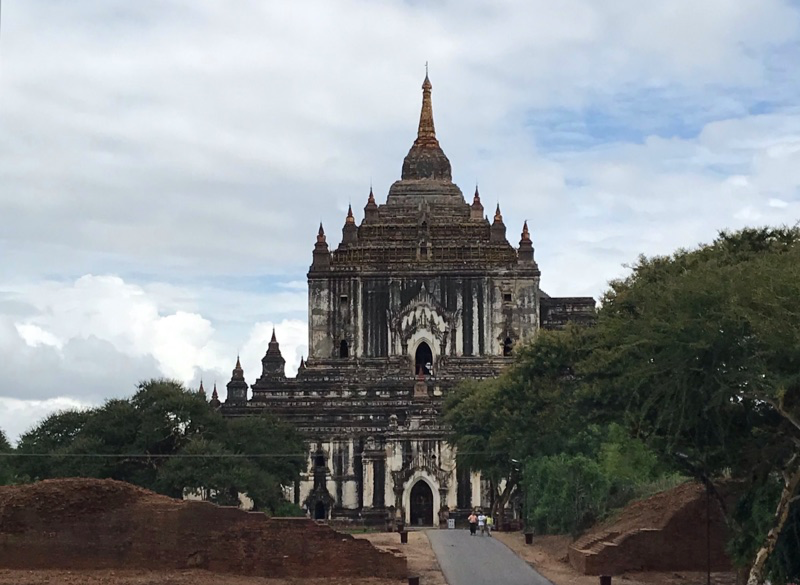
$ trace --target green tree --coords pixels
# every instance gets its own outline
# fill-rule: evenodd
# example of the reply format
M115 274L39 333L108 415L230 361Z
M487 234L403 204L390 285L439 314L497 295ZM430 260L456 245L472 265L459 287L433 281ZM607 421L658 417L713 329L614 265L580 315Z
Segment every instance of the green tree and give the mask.
M576 408L578 381L573 370L582 348L585 333L580 327L571 327L564 331L542 331L535 342L519 348L513 366L498 378L475 382L466 382L449 395L445 402L445 420L451 430L450 441L457 449L458 463L480 473L490 483L494 500L495 513L501 522L504 510L519 482L522 462L528 458L579 450L597 439L580 409Z
M8 454L12 453L13 449L4 432L0 428L0 485L6 485L11 484L15 476L11 458Z
M297 480L306 463L303 440L294 428L274 417L265 414L260 416L237 418L228 421L225 442L226 447L249 463L243 470L237 489L247 494L254 502L257 509L264 509L275 513L285 502L283 490Z
M91 415L89 410L65 410L49 415L36 426L22 435L17 446L18 455L15 459L17 475L32 481L60 476L58 472L54 470L52 454L60 452L68 448L77 437Z
M800 443L800 315L795 306L800 293L800 231L796 229L749 229L734 233L723 233L711 244L692 251L681 250L669 257L640 258L627 278L611 284L592 334L592 351L582 364L590 393L609 410L624 410L633 416L627 421L668 459L677 457L694 462L695 473L706 478L725 469L752 480L752 465L757 463L759 478L780 477L783 485L774 514L775 521L754 556L749 583L761 583L766 579L765 568L787 518L800 481L800 464L797 447Z
M160 490L169 493L188 489L195 492L201 492L214 502L227 505L238 504L238 494L245 494L253 501L255 509L284 514L290 513L291 508L287 508L283 490L297 479L305 462L303 442L294 429L270 416L259 416L228 420L225 432L215 440L197 438L188 443L179 453L179 457L172 458L159 470L158 485Z
M102 407L84 411L67 411L51 415L21 438L19 449L30 456L19 458L26 476L32 479L78 476L119 479L177 498L182 497L187 489L210 495L213 501L230 505L238 503L238 493L246 493L259 509L287 512L282 489L296 480L305 461L303 444L298 434L285 424L266 416L225 419L196 393L171 380L155 379L142 382L132 398L108 400Z

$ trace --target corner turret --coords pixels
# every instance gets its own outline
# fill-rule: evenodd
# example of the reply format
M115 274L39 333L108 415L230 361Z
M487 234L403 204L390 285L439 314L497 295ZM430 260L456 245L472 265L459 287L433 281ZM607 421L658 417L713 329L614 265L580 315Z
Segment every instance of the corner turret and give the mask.
M490 242L495 243L503 243L507 242L506 237L506 229L500 209L499 203L498 203L490 232Z
M216 387L216 383L215 381L211 397L209 404L212 408L218 408L222 405L219 399L218 392Z
M531 263L535 265L534 256L534 251L527 223L525 219L518 251L518 262L527 264Z
M311 271L322 270L326 270L330 268L331 261L331 257L322 223L320 223L317 239L313 253L313 260L310 269Z
M242 405L247 402L247 397L248 385L245 380L242 365L241 367L239 356L237 356L237 361L232 373L231 381L227 385L227 391L226 404Z
M203 400L206 400L206 393L203 384L203 382L202 377L200 383L197 393Z
M364 209L364 222L372 222L378 219L378 208L375 199L371 185L369 194L368 201Z
M259 385L262 381L267 380L285 380L285 360L282 356L276 336L275 329L273 328L272 336L266 353L262 360L262 375L257 382Z
M358 229L355 223L355 219L352 210L352 205L348 206L348 211L342 231L343 235L342 242L343 245L347 245L355 243L358 241Z
M476 185L473 201L470 210L470 219L475 220L480 220L484 219L484 208L481 202L477 184Z

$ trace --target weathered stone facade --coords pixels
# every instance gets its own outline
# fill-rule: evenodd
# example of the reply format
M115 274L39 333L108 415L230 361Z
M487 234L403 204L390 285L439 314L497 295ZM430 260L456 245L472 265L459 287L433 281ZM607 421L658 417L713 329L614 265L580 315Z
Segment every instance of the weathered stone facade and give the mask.
M438 522L446 510L456 515L482 503L480 477L456 469L455 458L440 419L443 397L461 380L494 377L511 362L514 345L534 337L542 325L560 327L568 320L592 318L595 300L588 298L551 299L539 289L540 276L527 223L523 227L518 249L509 244L499 204L491 222L485 216L477 187L471 205L452 181L450 163L436 139L431 102L431 85L426 75L418 136L403 163L401 178L391 186L385 204L378 204L371 189L360 225L349 209L338 248L330 250L321 225L308 274L309 355L294 378L287 378L275 335L262 361L262 375L252 384L250 400L241 367L237 361L222 412L232 417L266 410L291 422L306 436L309 451L308 468L290 496L316 517L352 518L377 523L400 521L413 524Z

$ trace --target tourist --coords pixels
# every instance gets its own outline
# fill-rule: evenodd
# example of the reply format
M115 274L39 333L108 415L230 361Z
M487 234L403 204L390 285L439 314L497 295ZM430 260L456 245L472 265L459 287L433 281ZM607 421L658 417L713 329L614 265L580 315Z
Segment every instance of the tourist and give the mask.
M491 532L493 528L493 519L490 512L490 514L486 516L486 531L488 536L491 537Z
M475 536L478 522L478 518L473 510L468 518L470 534L471 536Z
M478 516L478 526L480 529L482 537L485 534L486 530L486 515L481 511Z

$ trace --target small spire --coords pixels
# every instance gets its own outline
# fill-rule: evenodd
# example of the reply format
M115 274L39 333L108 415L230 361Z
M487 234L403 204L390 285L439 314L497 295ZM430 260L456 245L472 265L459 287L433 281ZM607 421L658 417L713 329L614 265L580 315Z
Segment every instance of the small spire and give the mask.
M372 185L370 185L370 189L368 199L368 204L375 204L375 200L373 190Z
M276 335L275 327L273 326L271 339L270 343L275 343L277 342Z
M494 221L502 223L503 222L503 218L500 209L499 203L498 202L496 209L495 215L494 217Z
M348 211L346 219L346 223L355 223L354 215L353 214L351 205L348 206Z
M239 356L237 354L237 361L235 366L232 372L232 380L237 379L243 379L244 374L243 369L240 362Z
M202 378L201 379L199 389L198 388L199 393L203 393L205 392Z
M214 406L219 406L220 404L219 398L215 381L211 397L210 403Z
M524 241L530 241L530 235L527 223L527 220L525 220L523 226L523 228L521 236L521 240Z
M306 366L303 355L302 357L301 355L300 365L299 363L298 371L301 371L306 369Z
M477 183L476 184L473 201L473 205L475 204L479 204L481 203L478 186Z
M326 238L322 223L320 223L320 226L318 231L317 240L318 243L324 243L326 242Z

